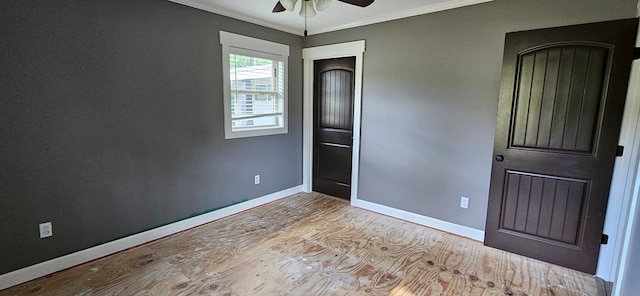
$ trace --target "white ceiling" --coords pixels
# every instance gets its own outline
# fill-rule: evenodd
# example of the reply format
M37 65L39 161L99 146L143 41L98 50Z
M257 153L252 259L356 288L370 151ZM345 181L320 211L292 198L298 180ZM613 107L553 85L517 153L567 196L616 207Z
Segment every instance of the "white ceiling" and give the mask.
M476 4L493 1L494 0L377 0L367 8L362 8L344 3L336 0L332 0L331 5L325 10L320 12L314 17L307 19L307 28L309 35L322 33L397 19ZM302 1L298 1L295 12L286 11L279 13L271 12L278 0L168 0L178 3L257 24L294 34L303 35L304 27L304 18L298 15Z

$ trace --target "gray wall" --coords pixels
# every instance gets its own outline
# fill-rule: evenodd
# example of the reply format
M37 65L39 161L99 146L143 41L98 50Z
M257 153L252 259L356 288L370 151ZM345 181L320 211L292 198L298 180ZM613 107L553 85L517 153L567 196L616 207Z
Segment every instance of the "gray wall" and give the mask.
M624 18L636 17L636 0L536 0L498 0L489 3L357 28L311 36L304 41L304 46L308 47L363 39L367 41L364 60L362 128L359 198L369 201L482 230L485 224L501 65L505 32ZM460 196L471 197L470 208L466 210L459 208Z
M302 90L301 37L276 31L190 8L163 0L109 1L95 0L39 1L0 1L0 274L176 221L210 210L300 185L302 181ZM289 134L224 141L220 29L290 45ZM40 240L38 236L38 222L53 221L54 237ZM262 185L253 186L253 174L262 174Z

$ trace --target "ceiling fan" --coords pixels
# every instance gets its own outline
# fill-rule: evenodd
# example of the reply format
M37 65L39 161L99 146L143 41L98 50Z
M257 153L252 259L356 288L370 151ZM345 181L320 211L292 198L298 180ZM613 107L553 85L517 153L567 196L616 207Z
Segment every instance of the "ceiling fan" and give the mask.
M325 10L331 2L331 0L302 0L302 3L299 15L305 18L305 30L304 35L307 36L306 23L306 17L312 17L316 15L316 10L319 11ZM285 11L293 11L295 7L298 0L279 0L276 4L272 11L273 13L277 13ZM338 1L357 6L362 7L366 7L372 4L375 0L338 0Z
M331 0L302 0L302 6L300 12L300 16L312 17L316 15L316 10L321 11L327 8L331 2ZM274 13L282 12L286 10L293 11L298 0L279 0L272 11ZM373 0L338 0L338 1L357 6L362 7L367 7L375 1Z

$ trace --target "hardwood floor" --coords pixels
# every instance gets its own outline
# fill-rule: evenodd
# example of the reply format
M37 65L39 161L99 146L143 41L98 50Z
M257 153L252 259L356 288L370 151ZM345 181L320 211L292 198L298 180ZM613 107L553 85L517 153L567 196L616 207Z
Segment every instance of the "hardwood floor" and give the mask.
M349 206L346 202L316 193L299 194L159 240L8 289L0 291L0 295L283 295L408 295L598 295L597 281L593 276L486 247L478 242Z

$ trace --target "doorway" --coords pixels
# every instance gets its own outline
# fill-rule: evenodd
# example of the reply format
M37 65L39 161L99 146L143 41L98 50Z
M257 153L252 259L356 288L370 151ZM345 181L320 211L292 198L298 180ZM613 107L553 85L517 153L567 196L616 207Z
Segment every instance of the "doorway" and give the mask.
M353 112L353 138L351 164L351 177L350 200L352 205L357 204L358 180L358 173L360 157L360 140L362 93L362 83L363 57L365 49L365 40L329 45L307 48L303 49L304 69L303 102L304 100L303 113L303 189L306 192L311 192L313 188L313 143L314 139L313 122L313 98L314 76L314 62L318 60L348 57L355 57L354 93Z
M353 105L355 65L355 57L346 57L333 59L315 60L314 65L314 117L313 190L314 191L349 200L351 192L352 150L353 134Z

